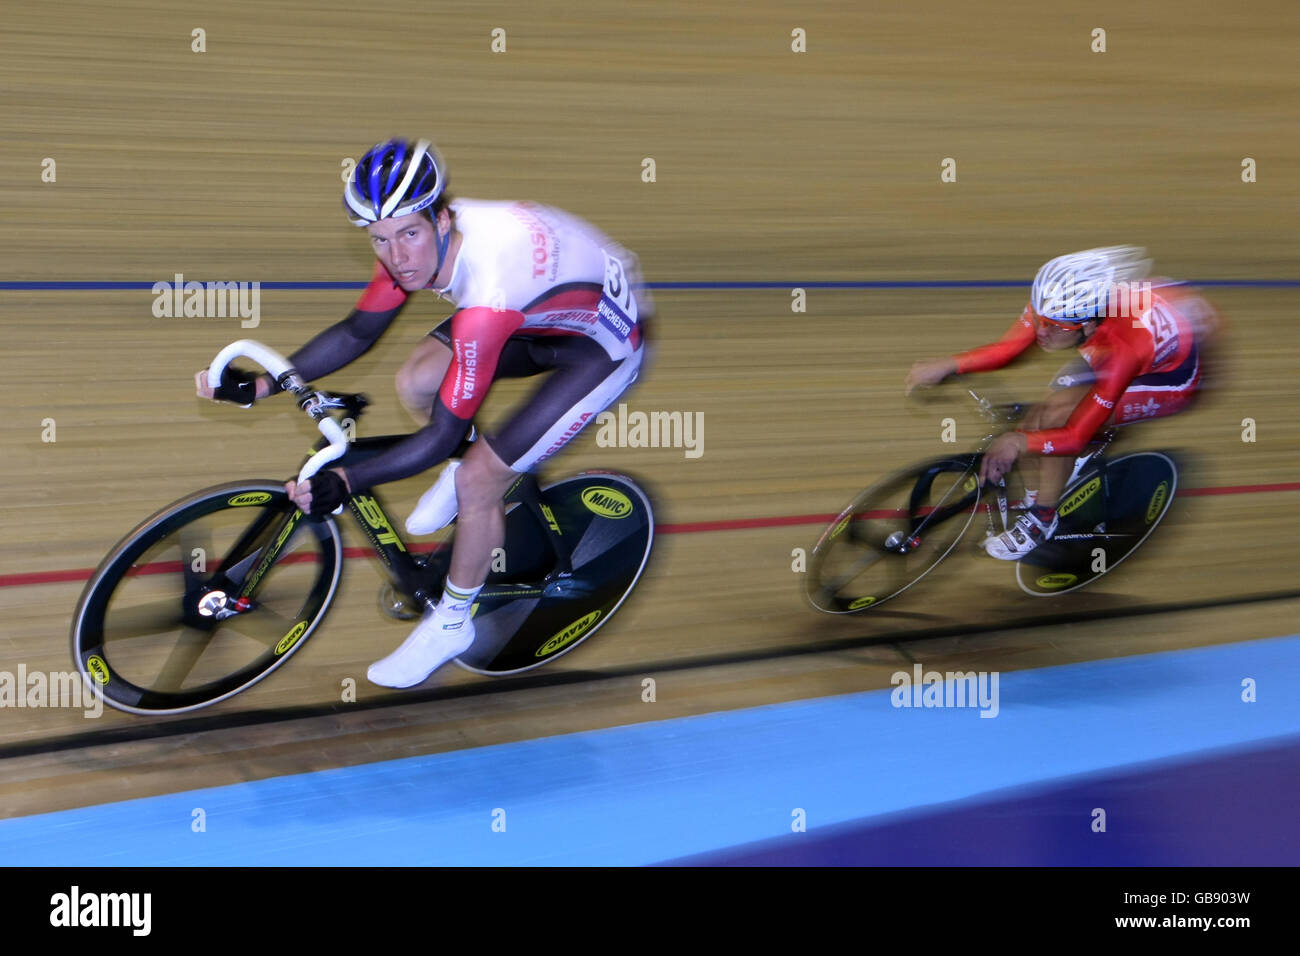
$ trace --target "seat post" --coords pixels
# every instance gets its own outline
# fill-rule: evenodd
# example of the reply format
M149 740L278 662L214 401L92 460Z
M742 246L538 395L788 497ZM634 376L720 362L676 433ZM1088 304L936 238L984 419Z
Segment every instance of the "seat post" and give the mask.
M553 526L554 516L541 500L540 490L535 477L530 473L525 473L507 494L506 500L514 499L519 501L527 507L547 537L556 558L556 566L547 576L548 580L558 576L566 576L572 573L571 552L567 541Z

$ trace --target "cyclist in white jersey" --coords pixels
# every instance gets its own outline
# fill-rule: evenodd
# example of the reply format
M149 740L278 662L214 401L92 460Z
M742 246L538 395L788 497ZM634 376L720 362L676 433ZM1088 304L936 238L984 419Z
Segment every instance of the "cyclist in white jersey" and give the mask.
M478 437L460 462L450 464L412 513L405 526L412 534L429 534L459 516L450 568L441 599L396 651L367 670L371 682L404 688L422 682L439 666L468 649L475 636L471 608L488 575L493 550L504 544L504 494L521 473L534 469L574 438L637 379L645 349L645 326L654 310L634 256L585 221L555 208L530 203L453 200L446 192L446 168L430 143L394 140L374 146L359 162L345 191L344 206L354 224L366 227L377 258L372 279L351 314L293 354L290 362L309 381L344 367L371 347L397 316L411 292L428 288L456 303L457 310L417 346L397 374L398 397L422 428L384 453L345 468L328 469L300 485L290 482L286 489L303 511L325 515L344 501L352 488L369 487L423 472L444 461L471 432L471 420L495 379L551 373L500 429ZM199 372L198 394L248 405L278 388L269 377L231 370L215 388Z

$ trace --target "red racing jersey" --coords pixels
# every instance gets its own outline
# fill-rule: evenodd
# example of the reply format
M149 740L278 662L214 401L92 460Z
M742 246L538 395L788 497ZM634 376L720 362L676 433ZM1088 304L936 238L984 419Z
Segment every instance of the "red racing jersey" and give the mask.
M1212 327L1214 316L1207 303L1192 291L1172 284L1158 286L1152 293L1149 306L1136 317L1108 317L1078 350L1096 375L1096 380L1063 427L1025 432L1030 453L1066 455L1078 454L1111 417L1117 402L1133 382L1143 375L1171 372L1196 357L1197 335ZM1041 319L1028 303L1019 318L998 341L955 356L959 373L984 371L1006 366L1034 344Z

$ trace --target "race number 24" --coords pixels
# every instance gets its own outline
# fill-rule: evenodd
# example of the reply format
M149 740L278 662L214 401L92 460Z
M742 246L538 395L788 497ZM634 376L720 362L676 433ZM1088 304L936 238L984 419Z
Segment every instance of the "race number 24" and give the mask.
M1157 306L1151 309L1141 317L1141 321L1152 334L1154 342L1152 365L1159 365L1178 351L1179 337L1177 324L1171 316Z

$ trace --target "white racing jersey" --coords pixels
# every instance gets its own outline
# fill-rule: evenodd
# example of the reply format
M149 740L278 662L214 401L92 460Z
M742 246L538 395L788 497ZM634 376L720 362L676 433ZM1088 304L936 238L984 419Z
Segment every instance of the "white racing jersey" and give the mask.
M614 360L632 353L640 337L632 335L642 315L649 315L653 308L634 255L584 220L556 208L527 202L464 200L451 203L462 240L449 286L441 291L461 309L478 307L522 313L523 321L514 334L583 334L597 341Z

